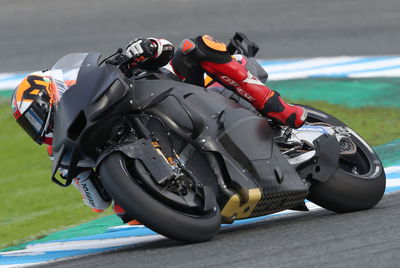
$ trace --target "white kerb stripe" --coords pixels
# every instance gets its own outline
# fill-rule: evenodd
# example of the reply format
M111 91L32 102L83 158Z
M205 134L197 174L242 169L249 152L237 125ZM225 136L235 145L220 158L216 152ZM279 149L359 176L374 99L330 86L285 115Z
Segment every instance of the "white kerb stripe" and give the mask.
M394 66L395 67L400 65L400 58L395 58L393 59L383 60L367 62L353 64L349 64L331 67L323 67L310 70L303 70L305 71L298 70L293 72L289 72L289 74L304 75L308 76L313 75L322 75L333 74L350 73L356 71L372 70L381 68ZM287 75L287 73L282 73L282 75Z
M400 178L395 178L397 179L387 179L386 182L386 187L395 187L400 186Z
M399 68L395 68L386 70L379 70L368 72L364 72L360 73L350 74L349 77L356 78L360 78L379 77L399 77L400 75L400 66Z
M300 60L292 63L285 63L274 65L272 65L268 66L268 63L264 63L263 66L267 66L267 69L269 73L284 71L288 71L293 70L297 71L303 69L311 68L320 66L336 64L343 64L355 61L361 59L363 59L363 57L354 57L342 56L340 57L321 57L317 58Z

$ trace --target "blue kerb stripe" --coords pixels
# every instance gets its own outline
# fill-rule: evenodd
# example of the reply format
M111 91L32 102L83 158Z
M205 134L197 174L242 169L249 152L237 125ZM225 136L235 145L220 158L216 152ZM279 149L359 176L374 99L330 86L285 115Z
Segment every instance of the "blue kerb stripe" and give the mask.
M21 80L25 77L27 76L27 72L25 75L25 73L23 74L11 74L11 75L6 77L0 78L0 82L4 82L12 80Z
M6 256L0 255L0 265L13 265L22 264L37 263L49 261L57 259L76 256L85 255L93 253L100 252L107 250L116 249L122 246L116 246L118 247L101 248L97 249L79 250L58 251L46 252L41 252L36 255L33 254L28 256Z
M260 65L265 66L263 67L278 65L286 64L290 64L304 61L304 59L300 59L294 60L289 59L285 60L259 60Z
M113 229L109 230L105 233L93 235L79 237L66 239L54 240L50 242L41 242L29 244L30 245L45 244L55 242L85 241L92 240L111 239L129 237L137 236L135 237L154 235L158 235L158 234L147 228L140 227L136 227L132 226L132 227L123 228L119 229ZM235 221L233 224L224 224L221 226L235 226L263 220L267 218L275 216L273 213L272 215L268 215L260 217Z
M55 242L59 242L80 241L91 240L112 239L119 238L132 237L136 237L154 235L158 235L158 234L147 228L138 228L133 227L131 228L113 230L112 232L108 232L100 234L79 237L66 239L54 240L47 242L41 242L29 244L29 245L44 244Z
M147 228L140 227L136 227L132 226L132 227L117 229L113 229L109 230L105 233L93 235L71 238L66 239L54 240L50 242L41 242L29 244L29 245L44 244L55 242L63 242L92 240L109 239L129 237L137 236L136 237L152 235L156 235L158 234ZM268 218L275 215L267 215L261 217L249 219L240 220L236 221L232 224L224 224L221 226L235 226L244 224L254 222Z
M353 74L360 74L364 73L381 71L394 69L398 69L400 68L400 64L395 66L389 67L384 67L375 69L361 70L355 71L351 71L339 73L335 73L317 74L307 76L310 78L319 77L346 77Z
M396 178L399 179L400 177L400 172L395 172L397 173L387 173L386 175L387 179L392 179Z
M392 187L387 187L385 191L385 193L393 192L396 191L400 190L400 186L396 186Z
M393 57L385 56L385 57L365 58L360 59L351 61L348 61L340 63L331 64L329 63L323 64L316 66L304 68L298 68L294 70L289 70L271 71L269 72L270 74L274 74L289 73L306 71L310 70L314 70L328 67L332 67L343 66L361 63L373 62L377 62L385 60L392 59L396 58L397 57ZM268 69L267 68L267 73L268 71Z

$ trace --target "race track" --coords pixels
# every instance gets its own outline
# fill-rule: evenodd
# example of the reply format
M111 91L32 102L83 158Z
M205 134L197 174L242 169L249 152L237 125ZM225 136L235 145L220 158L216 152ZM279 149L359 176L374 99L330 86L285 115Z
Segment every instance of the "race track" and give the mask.
M360 212L345 214L337 214L324 210L298 214L293 216L275 219L269 219L264 222L243 227L221 233L212 241L204 243L186 245L169 240L165 240L112 252L49 264L42 267L58 267L62 268L83 267L173 267L278 267L286 268L301 267L372 267L397 267L400 260L400 225L398 221L400 213L399 201L400 193L385 196L375 209Z
M164 37L179 45L181 39L207 33L226 41L236 31L244 32L261 46L260 58L293 58L347 55L400 55L400 0L394 0L217 0L112 0L0 0L0 72L30 71L48 68L62 55L73 52L97 51L109 54L136 36L149 36ZM367 211L345 214L335 214L324 210L275 219L229 231L225 231L210 242L188 245L168 240L164 240L132 248L54 263L44 266L59 267L306 267L397 267L400 260L400 233L399 214L400 193L395 193L384 197L377 207Z
M165 37L178 45L182 39L196 36L202 33L208 33L225 42L237 31L242 31L259 44L262 49L259 54L260 59L353 55L387 55L400 54L400 2L396 0L273 0L115 0L0 0L0 72L6 72L40 70L51 67L57 59L68 53L94 51L110 54L117 48L123 46L134 37L143 36Z

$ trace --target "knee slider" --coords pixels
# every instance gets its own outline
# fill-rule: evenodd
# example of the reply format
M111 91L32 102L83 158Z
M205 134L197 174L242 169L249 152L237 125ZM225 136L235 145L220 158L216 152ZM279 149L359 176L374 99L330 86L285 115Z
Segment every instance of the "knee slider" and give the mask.
M183 40L180 46L180 50L192 63L192 64L196 65L203 61L209 61L215 63L227 63L232 60L226 46L223 42L216 40L212 37L208 35L197 36L195 39L187 39Z

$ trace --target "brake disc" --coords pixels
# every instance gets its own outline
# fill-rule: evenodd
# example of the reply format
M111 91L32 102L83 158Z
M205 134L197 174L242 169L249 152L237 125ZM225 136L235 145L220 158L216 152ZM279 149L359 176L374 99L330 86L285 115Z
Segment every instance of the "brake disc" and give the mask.
M340 149L340 154L343 155L353 155L357 152L357 148L355 143L354 143L350 137L343 137L340 141L341 151Z

